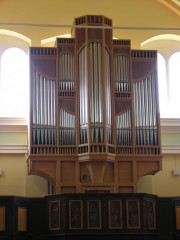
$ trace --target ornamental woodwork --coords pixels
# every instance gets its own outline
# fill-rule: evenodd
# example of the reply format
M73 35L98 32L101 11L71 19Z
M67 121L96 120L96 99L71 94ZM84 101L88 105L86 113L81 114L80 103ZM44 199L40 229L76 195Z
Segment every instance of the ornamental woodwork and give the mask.
M30 56L31 69L30 76L30 104L29 151L28 164L29 174L34 174L45 178L53 187L55 193L67 193L108 192L121 193L136 192L138 179L146 174L154 174L161 169L161 160L160 133L157 78L157 51L141 50L132 50L130 40L112 40L112 21L104 16L84 16L74 20L76 26L72 32L72 38L57 38L55 47L30 47Z

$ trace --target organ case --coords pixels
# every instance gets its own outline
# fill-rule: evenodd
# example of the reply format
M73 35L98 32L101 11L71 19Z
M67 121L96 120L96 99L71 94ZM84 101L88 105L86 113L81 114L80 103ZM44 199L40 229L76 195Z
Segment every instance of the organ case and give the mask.
M75 18L74 28L72 32L72 38L57 38L55 46L51 48L31 47L30 52L31 67L30 88L30 104L29 151L28 164L29 174L34 174L44 177L53 185L54 193L97 192L113 192L118 193L137 192L137 179L148 174L154 174L161 169L161 160L160 131L158 99L157 68L156 64L157 58L157 51L131 50L131 44L129 40L112 40L112 20L102 16L86 16Z

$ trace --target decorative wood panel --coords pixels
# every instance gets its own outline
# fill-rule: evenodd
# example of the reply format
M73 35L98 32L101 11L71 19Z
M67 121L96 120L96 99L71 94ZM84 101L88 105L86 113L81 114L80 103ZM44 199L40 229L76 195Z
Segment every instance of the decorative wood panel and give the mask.
M108 214L109 222L109 228L112 229L121 229L123 227L122 212L122 201L120 200L109 200L108 204L109 210L109 216Z
M5 206L0 206L0 231L5 231Z
M60 228L60 201L58 200L56 201L50 201L49 204L49 230L59 230Z
M156 209L155 201L151 200L147 200L147 214L148 228L151 229L156 229L156 211L155 207Z
M176 212L175 210L176 218L176 229L179 230L180 230L180 207L176 207Z
M82 200L70 200L69 203L69 229L82 229L83 227L83 211Z
M27 230L27 208L25 207L18 207L18 231L26 232Z
M87 203L87 211L88 225L88 229L101 229L101 201L97 200L88 200Z
M135 199L131 200L127 200L126 202L127 218L127 228L130 229L140 229L141 225L140 227L140 204L139 200Z

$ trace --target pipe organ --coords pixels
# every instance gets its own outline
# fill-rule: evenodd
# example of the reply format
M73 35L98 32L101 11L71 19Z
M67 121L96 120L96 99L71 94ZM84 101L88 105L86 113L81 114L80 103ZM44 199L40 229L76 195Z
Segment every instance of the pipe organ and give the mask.
M112 40L112 20L102 16L87 16L76 18L71 38L57 38L55 47L30 47L30 54L31 71L30 75L30 104L29 149L28 164L29 174L34 174L46 178L48 182L52 184L55 193L106 192L123 193L136 192L138 179L148 174L154 174L161 169L160 123L158 102L157 71L156 63L157 59L156 51L142 50L132 50L130 40Z

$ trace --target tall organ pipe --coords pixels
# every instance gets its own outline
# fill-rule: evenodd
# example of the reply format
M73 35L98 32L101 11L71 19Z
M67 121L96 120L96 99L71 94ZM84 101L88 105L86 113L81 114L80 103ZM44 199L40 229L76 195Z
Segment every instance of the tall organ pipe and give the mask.
M75 144L75 113L69 112L68 107L64 105L64 100L59 100L61 101L60 105L59 116L59 123L60 131L59 140L61 145L71 145ZM66 93L68 97L69 96L71 91L74 91L75 84L74 83L74 56L70 54L66 53L59 55L59 67L60 71L59 78L59 90ZM71 106L71 100L66 100L67 105Z
M102 81L102 65L101 56L102 58L101 51L101 45L100 43L92 42L94 43L90 43L90 74L91 94L91 139L92 143L103 143L104 139L103 115L103 99L102 88L103 90Z
M111 88L110 71L110 57L109 53L106 48L105 55L105 70L106 86L106 111L107 127L107 141L110 145L112 142L112 122L111 117L112 119L111 110L112 112L111 105Z
M105 100L105 110L103 104L104 97L102 73L102 47L101 43L95 42L91 42L89 45L89 68L87 73L86 55L87 47L82 48L78 56L79 88L79 101L80 123L80 143L83 144L87 143L87 137L88 115L89 110L89 115L90 121L89 125L90 129L90 137L91 143L104 143L104 110L106 113L107 142L112 144L112 133L111 96L111 90L110 67L110 55L106 48L105 51L105 78L104 80L106 97ZM89 72L90 101L88 104L88 80L87 77Z
M121 93L130 91L130 66L129 59L127 56L123 55L116 55L114 61L114 66L115 86L115 91L121 95ZM131 111L128 107L128 109L124 110L121 112L116 114L116 119L115 117L116 123L116 144L119 145L130 145L132 144L131 127ZM120 102L122 101L118 99L118 104L124 104Z
M87 134L88 116L88 94L88 87L86 73L86 47L84 47L80 52L78 56L78 63L79 81L79 102L80 120L80 143L83 144L87 143Z
M55 144L56 140L55 131L55 117L56 119L55 112L55 81L47 78L48 77L42 76L34 67L33 70L33 76L32 87L34 95L34 97L32 100L32 115L33 127L32 138L33 144Z
M156 103L155 82L155 76L153 71L148 77L140 81L134 83L134 104L135 116L136 138L136 144L139 145L156 145L158 144L157 139L157 114Z

